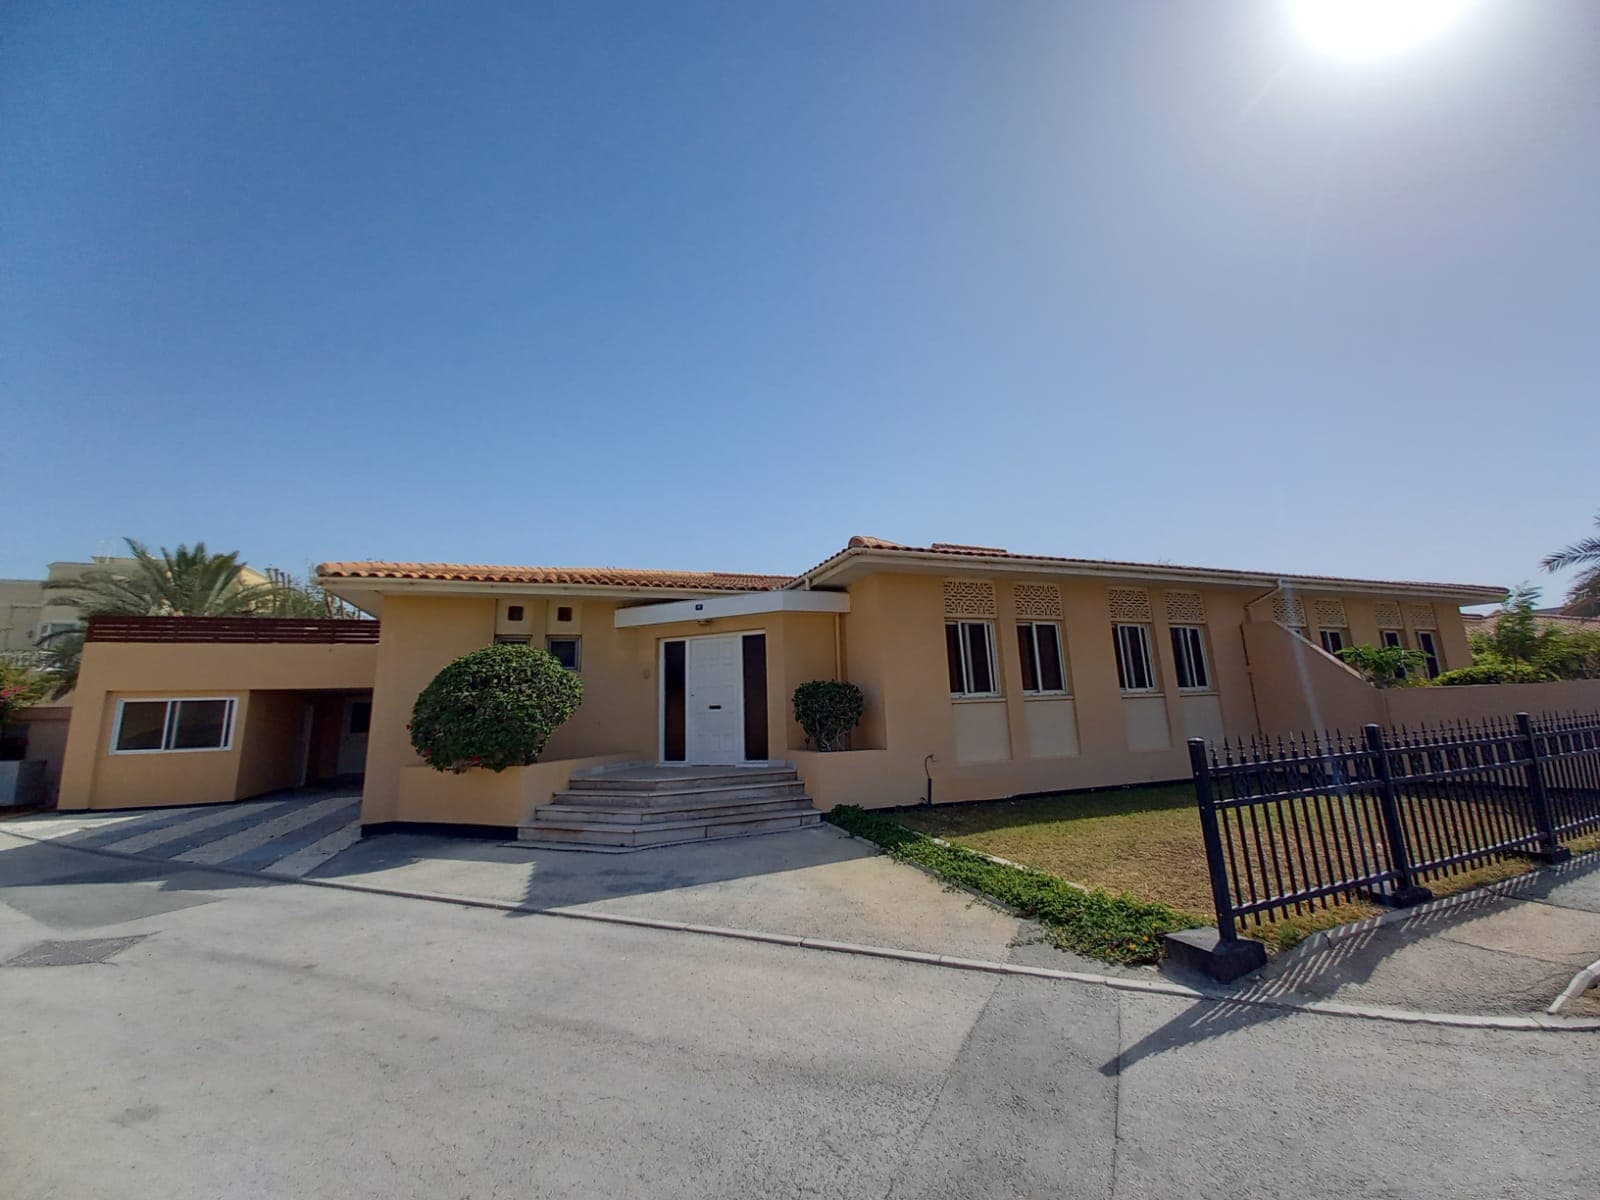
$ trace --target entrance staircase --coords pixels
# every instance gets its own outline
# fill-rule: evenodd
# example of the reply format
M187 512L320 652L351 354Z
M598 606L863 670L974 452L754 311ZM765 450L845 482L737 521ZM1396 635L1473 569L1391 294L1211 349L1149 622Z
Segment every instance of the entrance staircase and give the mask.
M566 790L535 811L532 821L519 829L519 841L541 848L580 849L615 852L814 826L820 819L793 767L779 764L767 766L634 766L606 769L584 777L573 777Z

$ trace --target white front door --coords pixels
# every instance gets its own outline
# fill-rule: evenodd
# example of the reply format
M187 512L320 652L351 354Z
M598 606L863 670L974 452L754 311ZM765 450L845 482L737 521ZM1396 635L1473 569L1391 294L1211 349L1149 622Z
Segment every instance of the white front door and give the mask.
M702 764L729 764L744 760L743 676L742 635L690 638L687 642L686 701L686 758L688 762Z

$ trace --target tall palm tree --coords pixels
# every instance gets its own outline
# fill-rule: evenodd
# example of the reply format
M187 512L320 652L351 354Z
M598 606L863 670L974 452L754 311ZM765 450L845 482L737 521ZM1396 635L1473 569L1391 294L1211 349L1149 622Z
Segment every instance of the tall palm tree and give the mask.
M133 538L125 538L134 561L131 569L95 568L74 579L46 584L47 590L63 594L58 602L75 606L85 616L97 614L199 616L243 615L270 601L276 588L272 585L241 582L243 567L236 552L217 554L208 552L203 541L191 547L180 544L174 552L162 547L158 557Z
M1541 564L1546 571L1553 572L1575 566L1584 567L1574 581L1567 598L1566 612L1579 616L1600 616L1600 537L1592 536L1580 540L1547 556ZM1600 528L1600 514L1595 517L1596 526Z

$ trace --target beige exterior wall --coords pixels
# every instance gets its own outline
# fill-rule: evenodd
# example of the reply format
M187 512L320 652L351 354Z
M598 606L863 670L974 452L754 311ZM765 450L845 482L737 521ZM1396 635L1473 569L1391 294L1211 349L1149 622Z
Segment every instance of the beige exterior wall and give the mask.
M1178 778L1187 772L1186 738L1203 715L1206 733L1246 734L1255 728L1248 673L1238 626L1249 594L1204 589L1207 653L1214 687L1204 696L1179 693L1163 590L1149 587L1151 638L1161 685L1155 693L1125 698L1117 674L1108 586L1100 581L1060 580L1062 632L1071 699L1025 697L1017 632L1016 583L1045 581L995 579L995 610L993 620L1002 694L997 700L955 700L950 695L945 640L944 578L926 575L883 574L866 577L850 589L852 608L845 620L846 677L867 692L867 714L855 743L867 753L794 756L811 795L823 808L846 802L882 806L916 802L932 773L937 803Z
M468 813L521 813L549 799L542 783L511 782L510 773L458 776L427 769L412 749L406 725L418 694L446 664L463 654L494 642L497 612L507 604L522 604L527 618L519 630L541 647L549 633L580 637L584 699L574 718L554 733L539 766L597 758L655 762L659 754L659 644L667 639L760 631L767 635L769 756L778 760L803 744L803 734L793 719L789 697L800 681L833 677L835 656L834 616L816 613L781 613L623 629L614 627L615 600L577 598L396 596L385 597L362 816L365 825L400 821L515 825L521 821L479 820ZM557 629L553 611L560 606L573 608L573 621Z
M1600 680L1570 680L1545 683L1390 689L1382 692L1386 709L1384 723L1395 725L1433 724L1446 721L1512 716L1519 712L1535 714L1593 713L1600 710Z
M43 581L0 579L0 651L31 649L35 645L34 634L40 622L44 604Z
M58 805L64 809L100 809L224 802L297 783L300 713L312 692L371 688L378 647L363 645L160 643L92 643L86 646L73 699L72 717L62 768ZM236 700L235 735L230 750L124 755L110 753L120 699L230 696Z

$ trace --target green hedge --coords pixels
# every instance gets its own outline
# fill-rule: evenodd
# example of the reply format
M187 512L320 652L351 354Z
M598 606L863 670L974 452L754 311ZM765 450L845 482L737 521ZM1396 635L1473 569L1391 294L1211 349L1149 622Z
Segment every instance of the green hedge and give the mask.
M997 863L971 850L945 844L857 806L839 806L825 819L850 833L876 843L893 857L925 867L945 881L975 890L1042 923L1055 946L1118 964L1154 963L1160 958L1165 933L1204 924L1200 919L1163 905L1096 890L1085 891L1044 872Z

